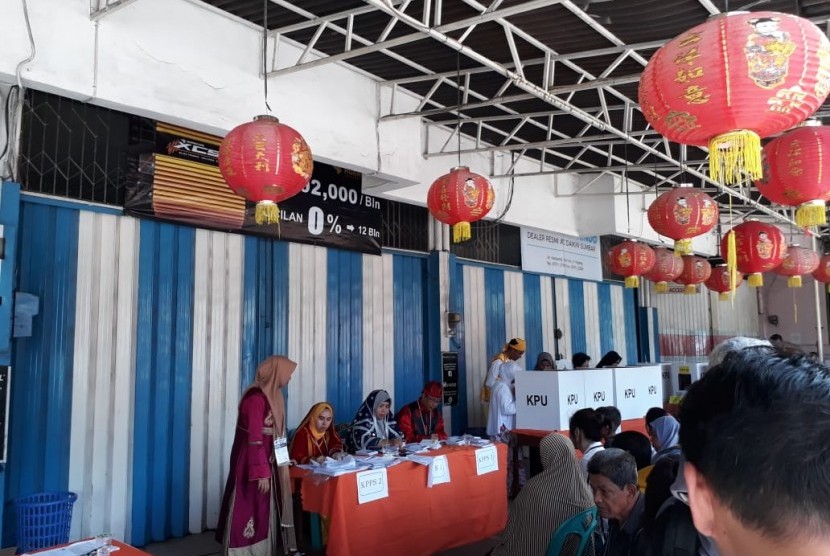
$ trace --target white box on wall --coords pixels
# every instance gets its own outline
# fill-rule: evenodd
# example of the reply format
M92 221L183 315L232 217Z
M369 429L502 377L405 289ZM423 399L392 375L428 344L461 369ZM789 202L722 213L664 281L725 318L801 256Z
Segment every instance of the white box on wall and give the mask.
M567 430L570 417L578 410L586 407L585 390L585 373L578 371L519 371L516 376L516 428L543 430Z

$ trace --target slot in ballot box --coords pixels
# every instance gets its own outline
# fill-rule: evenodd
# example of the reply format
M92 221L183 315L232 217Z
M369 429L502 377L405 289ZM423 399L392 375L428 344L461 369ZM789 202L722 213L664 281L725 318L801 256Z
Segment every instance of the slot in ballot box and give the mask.
M671 395L679 395L690 387L692 383L700 379L703 374L708 370L708 363L684 362L676 362L671 364Z
M585 374L580 371L518 371L516 375L515 389L516 399L516 428L523 429L550 430L567 430L570 417L578 410L586 407L585 384Z
M620 367L613 369L614 381L615 405L620 411L623 420L642 418L650 407L663 407L663 393L662 370L660 364L636 367Z

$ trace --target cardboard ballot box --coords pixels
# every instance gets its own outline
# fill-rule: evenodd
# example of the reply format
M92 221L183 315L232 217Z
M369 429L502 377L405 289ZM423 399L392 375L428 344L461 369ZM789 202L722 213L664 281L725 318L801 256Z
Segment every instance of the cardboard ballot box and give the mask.
M587 369L578 371L584 376L585 406L595 408L603 406L611 406L615 405L615 397L613 368L604 368L600 369Z
M642 418L650 407L663 407L663 393L662 370L660 364L636 367L620 367L613 369L614 381L615 405L620 411L623 420Z
M521 371L516 373L516 428L544 430L567 430L570 417L578 410L591 405L586 405L585 386L586 373L579 371Z

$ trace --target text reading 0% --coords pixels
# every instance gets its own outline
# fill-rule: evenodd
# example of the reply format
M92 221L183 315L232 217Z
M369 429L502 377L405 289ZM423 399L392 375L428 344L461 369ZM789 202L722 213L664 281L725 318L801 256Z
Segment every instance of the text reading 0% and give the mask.
M318 207L310 207L308 214L308 229L311 234L316 235L320 235L327 226L330 233L340 233L342 229L339 220L339 216L332 214L325 214L323 210Z

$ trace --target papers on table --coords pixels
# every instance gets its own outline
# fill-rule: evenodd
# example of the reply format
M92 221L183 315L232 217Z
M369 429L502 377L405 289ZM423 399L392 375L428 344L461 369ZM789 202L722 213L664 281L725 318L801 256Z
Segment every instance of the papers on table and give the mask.
M446 441L447 445L464 446L468 445L473 446L486 446L491 444L490 440L474 436L465 435L463 436L451 436Z
M299 468L311 470L313 473L329 476L339 476L344 474L357 472L367 467L363 465L351 455L347 455L340 460L336 460L328 456L322 464L313 460L308 464L298 465Z
M84 556L103 546L103 539L90 539L88 540L76 542L64 547L43 550L38 552L36 556ZM113 552L119 550L118 546L111 546L108 551ZM20 556L30 556L30 553L26 553Z

